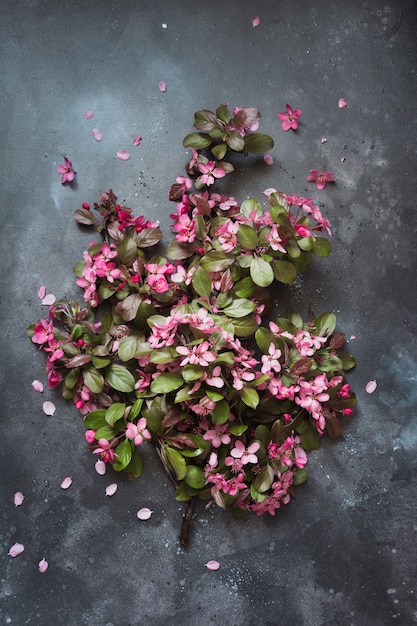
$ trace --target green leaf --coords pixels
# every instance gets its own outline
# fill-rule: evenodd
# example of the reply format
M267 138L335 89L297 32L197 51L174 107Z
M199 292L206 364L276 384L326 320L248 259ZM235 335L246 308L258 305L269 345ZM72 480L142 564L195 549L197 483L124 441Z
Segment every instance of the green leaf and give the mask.
M186 447L182 449L181 453L184 457L188 457L192 458L197 457L208 451L211 446L210 441L206 441L201 437L197 435L191 434L187 434L187 437L192 440L197 447L196 448Z
M186 474L184 480L186 484L195 489L201 489L206 485L206 480L204 472L201 468L194 465L188 465L187 467Z
M237 436L241 436L248 429L248 425L240 424L231 424L229 427L229 432L234 435Z
M338 351L338 356L342 364L343 370L346 371L351 369L355 367L356 365L356 361L354 357L348 353L344 351L340 351L339 353Z
M106 418L105 420L106 409L97 409L87 414L84 420L84 425L86 429L97 430L102 427L106 425Z
M114 429L108 425L106 425L96 430L96 435L95 435L97 440L103 438L109 441L110 440L116 435L116 433Z
M136 352L138 348L140 341L140 336L133 334L122 337L124 338L120 340L117 352L119 357L121 361L126 362L132 359Z
M210 136L205 133L192 132L192 133L186 135L183 140L183 146L187 148L203 149L208 147L212 144L212 140Z
M203 378L204 371L203 367L199 365L188 364L183 367L182 371L182 375L185 382L189 382Z
M260 472L256 477L253 483L255 488L257 492L262 493L267 492L270 488L273 482L275 477L273 468L268 464L262 468Z
M330 312L326 312L321 315L315 319L315 326L317 334L323 337L327 337L333 333L336 327L336 317L334 313Z
M103 391L104 383L104 379L100 372L98 372L93 366L89 366L82 370L82 376L85 384L91 392L95 394L99 394Z
M255 502L263 502L267 497L267 495L265 494L260 493L255 487L255 486L253 481L250 488L250 492L251 496Z
M247 276L235 284L233 288L229 291L233 296L237 296L239 298L250 298L254 291L254 284L251 278Z
M221 143L211 148L211 151L214 156L217 160L219 160L223 159L226 154L228 149L227 144L223 143Z
M264 424L260 424L256 427L255 432L255 439L262 443L265 448L268 446L271 440L271 436L269 428L265 425Z
M260 257L255 257L252 261L250 267L250 275L252 279L255 284L261 287L267 287L273 282L274 278L274 272L271 264L266 261Z
M116 364L108 367L105 371L106 380L112 388L117 390L121 392L128 393L133 391L135 383L135 378L128 369L122 366Z
M294 473L293 484L295 485L299 485L307 481L308 477L308 473L306 469L304 468L297 468Z
M237 319L233 319L234 334L239 337L249 337L254 334L258 327L258 322L251 316L247 316Z
M223 123L228 124L231 118L231 113L228 107L224 104L223 104L216 108L216 117L223 122Z
M311 235L310 237L304 237L297 240L298 242L298 246L303 250L311 250L313 247L314 243L314 239Z
M107 358L103 358L94 356L92 358L92 362L93 366L97 369L102 369L111 363L111 360Z
M167 257L172 260L183 260L193 255L194 251L194 245L189 243L181 243L173 239L167 247L166 252Z
M304 432L300 434L301 440L301 445L307 452L313 450L320 448L321 441L320 437L314 425L309 424L309 428Z
M232 130L227 133L225 140L228 146L233 150L238 152L242 152L245 147L245 141L237 130Z
M240 212L243 215L247 218L249 218L251 214L254 210L259 218L262 214L262 206L256 198L248 198L241 203Z
M214 424L223 424L227 422L229 418L230 414L230 408L228 402L223 399L217 402L212 414L212 420Z
M175 357L171 348L167 347L156 349L151 352L149 356L150 362L156 364L162 364L171 363Z
M322 257L326 257L330 255L332 248L330 241L324 238L320 237L316 237L315 242L312 248L312 252L317 255Z
M118 472L124 470L129 464L132 458L132 441L125 439L114 449L115 456L114 460L112 464L113 469Z
M279 260L274 260L271 264L273 269L274 277L280 282L287 284L291 284L296 279L297 271L293 264L287 261Z
M146 418L147 426L151 433L159 436L161 434L162 426L162 421L166 413L166 405L163 398L157 397L152 402L151 407L143 409L143 416Z
M250 250L254 250L258 245L258 235L255 229L251 226L247 224L240 224L238 228L237 237L238 242L242 247Z
M146 302L141 302L138 308L136 315L134 319L135 326L140 329L146 328L147 324L147 320L150 316L154 315L156 311L153 306Z
M130 237L126 237L118 243L117 248L117 256L115 260L116 264L123 264L127 267L131 267L138 256L138 252L136 242Z
M160 375L152 381L150 389L152 393L161 394L166 394L180 388L184 383L184 379L180 374L173 372L168 372Z
M187 485L185 483L181 483L175 492L175 500L182 502L189 501L192 497L192 496L188 491Z
M218 392L208 389L207 388L206 394L209 398L211 400L214 402L218 402L222 400L223 400L224 396Z
M246 151L257 154L267 152L274 147L274 143L273 139L269 135L262 133L256 133L258 132L246 135L244 141L244 147Z
M264 354L268 354L269 347L271 343L277 348L277 341L273 333L269 330L263 327L259 327L256 331L255 335L255 339L257 344L259 348Z
M124 416L124 414L126 407L126 403L113 403L106 411L105 420L110 426L114 426L115 423Z
M192 277L192 285L197 294L201 297L209 299L211 292L211 280L210 276L206 273L202 267L198 267L194 273Z
M211 251L201 259L201 267L207 272L220 272L225 270L231 265L235 262L235 256L231 254L227 254L221 251Z
M164 459L171 468L175 473L178 480L183 480L187 473L187 465L185 459L180 452L176 450L165 444L161 448L161 452Z
M200 110L194 113L194 127L200 130L204 130L208 131L215 127L221 127L221 125L215 114L212 111L204 109L205 110Z
M134 319L137 313L139 307L142 301L142 296L137 293L135 294L131 294L118 303L115 308L115 312L122 317L124 321L130 321Z
M254 409L258 406L259 402L259 396L256 390L251 387L245 386L238 392L243 402L248 406Z
M132 454L131 460L125 469L125 473L127 474L129 479L136 479L140 477L142 473L143 466L143 462L142 458L135 448Z
M78 381L80 374L80 370L79 368L75 368L69 372L65 378L64 383L66 388L69 389L73 389L76 385Z
M142 398L138 398L131 407L128 418L130 422L131 421L133 420L139 415L143 405L144 400Z
M224 309L224 313L229 317L234 318L241 318L246 316L254 311L255 307L255 303L251 300L242 298L238 298L232 302L232 304L228 306Z

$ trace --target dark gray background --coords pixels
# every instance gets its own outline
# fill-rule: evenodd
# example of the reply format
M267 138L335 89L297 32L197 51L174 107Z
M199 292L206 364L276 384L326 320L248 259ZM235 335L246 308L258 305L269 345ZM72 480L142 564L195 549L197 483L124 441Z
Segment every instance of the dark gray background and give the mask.
M118 1L5 0L0 7L1 82L0 120L1 242L1 379L1 554L0 623L77 626L196 625L376 626L417 624L416 520L416 241L416 2L412 0L304 0ZM58 296L77 294L71 270L91 238L72 221L73 210L110 187L138 213L160 220L168 238L172 206L166 193L188 157L180 141L192 128L194 110L214 108L225 100L232 106L256 106L263 114L261 129L275 137L272 168L253 158L243 162L234 179L233 192L240 201L269 187L314 198L332 222L334 250L330 259L318 259L310 272L276 294L282 310L288 302L302 314L335 310L339 329L357 337L348 343L359 364L348 379L358 394L359 408L348 422L345 438L310 455L310 481L298 490L298 498L273 517L251 518L238 522L216 507L196 511L187 552L180 550L178 537L183 507L174 501L170 483L149 450L142 480L130 485L122 476L99 477L83 439L84 429L77 411L50 389L41 396L30 387L34 378L45 380L43 357L26 337L26 326L45 315L36 294L41 283ZM276 117L287 102L303 111L299 131L284 133ZM333 170L337 181L320 192L305 180L310 168ZM62 186L55 169L65 155L73 160L77 175L74 187ZM13 542L24 542L25 552L14 560L6 554ZM147 523L136 520L136 510L147 505L155 512ZM42 414L44 399L54 400L58 410L52 418ZM114 498L105 498L105 486L114 480L120 485ZM129 162L119 162L114 155L122 147L133 153ZM15 510L12 495L19 490L27 496L23 505ZM364 387L370 379L378 380L378 391L368 396ZM39 575L36 564L43 557L49 561L49 572ZM59 487L64 476L73 476L73 486L65 493ZM218 572L209 572L204 565L211 558L222 563ZM101 129L105 138L99 144L90 136L93 126ZM144 136L140 147L131 146L136 134ZM93 121L83 119L87 108L94 109ZM346 110L337 108L341 96L349 102ZM166 94L157 89L161 79L167 83ZM260 15L260 26L252 28L253 16Z

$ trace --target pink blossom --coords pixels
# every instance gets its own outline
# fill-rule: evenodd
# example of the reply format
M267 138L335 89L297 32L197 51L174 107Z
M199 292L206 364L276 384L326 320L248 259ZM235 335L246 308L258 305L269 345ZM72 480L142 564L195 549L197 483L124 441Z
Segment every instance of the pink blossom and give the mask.
M255 453L259 450L260 446L258 442L254 441L246 448L242 441L238 440L235 443L235 447L230 451L231 456L236 459L240 459L240 460L244 466L248 463L256 464L259 461Z
M345 99L341 98L338 102L338 107L342 109L343 108L347 107L348 105L347 101Z
M147 424L145 418L140 418L136 424L129 422L127 423L126 434L126 438L134 440L135 445L139 446L143 443L144 439L151 440L151 435L148 429L146 428Z
M297 109L294 111L290 105L286 104L287 112L278 113L277 117L282 123L282 130L287 131L290 129L296 130L298 127L298 119L302 116L302 111Z
M216 366L211 373L207 373L205 379L206 384L210 386L215 387L221 389L224 385L224 381L221 375L222 373L221 368L220 366Z
M93 442L94 444L96 431L94 430L88 429L85 433L85 438L87 442L87 443L92 444ZM78 406L77 408L79 408Z
M112 450L110 442L103 438L98 439L98 446L93 452L93 454L99 454L104 462L112 463L114 459L114 451Z
M49 566L48 562L44 559L43 559L39 562L38 567L38 569L40 573L45 573L47 570Z
M203 438L205 440L211 441L214 448L219 448L223 444L228 444L232 441L230 435L227 431L227 425L214 425L213 429L211 429L204 433Z
M180 346L176 347L176 351L181 355L185 357L181 362L180 365L182 367L187 364L199 365L206 367L212 362L216 360L216 354L209 350L209 341L203 341L202 343L188 347L189 346Z
M209 186L213 184L216 178L222 178L226 175L225 171L221 168L216 166L215 161L209 161L206 163L200 163L198 166L199 171L203 174L197 179L203 184Z
M242 389L244 385L244 382L249 382L255 379L255 375L253 372L249 372L241 369L233 369L231 371L233 378L233 387L238 391Z
M267 374L272 371L277 372L277 373L281 371L281 365L279 359L281 356L281 350L275 347L274 343L271 342L268 349L268 354L261 357L262 365L261 371L263 374Z
M72 167L72 162L66 157L64 157L64 164L59 164L55 170L61 175L61 183L64 184L68 182L73 182L76 173Z
M20 555L24 550L24 545L19 543L14 543L9 550L8 555L14 558Z
M92 132L93 137L97 142L101 142L103 138L103 134L102 133L99 129L95 128L93 128L91 132Z
M310 174L307 176L306 180L309 182L315 182L317 189L321 190L325 187L327 183L332 182L336 182L334 178L334 174L332 172L324 171L320 171L316 169L312 169L314 170L310 170Z
M146 507L143 507L137 511L137 518L140 520L146 520L150 519L151 515L152 515L153 511Z
M14 495L14 503L15 507L17 507L23 504L25 497L22 492L16 492Z
M227 486L223 491L231 496L234 496L239 493L240 490L247 489L246 483L244 482L245 478L245 473L241 471L237 476L232 478L227 481Z

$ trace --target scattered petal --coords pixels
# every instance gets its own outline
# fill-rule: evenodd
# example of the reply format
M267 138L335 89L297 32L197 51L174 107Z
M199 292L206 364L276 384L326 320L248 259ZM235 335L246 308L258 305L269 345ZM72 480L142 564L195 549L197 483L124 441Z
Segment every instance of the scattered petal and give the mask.
M353 334L350 336L350 340L354 340L358 337L357 336Z
M46 415L51 416L53 416L56 410L56 408L53 402L49 401L45 401L43 404L43 411Z
M16 492L14 495L14 501L15 507L21 506L23 502L25 498L25 497L22 492Z
M38 297L42 300L45 297L46 293L46 288L43 284L42 286L40 286L37 293Z
M106 488L105 492L106 496L113 496L116 492L118 487L116 483L109 484Z
M130 159L130 153L123 149L120 149L116 154L117 158L123 161L126 161Z
M14 558L15 557L21 554L24 550L24 545L19 543L15 543L9 550L8 555Z
M321 143L323 144L327 142L327 138L323 137L322 136Z
M94 139L99 142L102 141L103 137L102 132L98 129L97 128L93 128L92 131L91 130Z
M162 25L161 25L163 29L166 29L167 28L167 24L166 23L162 23Z
M69 488L72 484L72 479L71 477L67 477L62 481L61 486L61 488L65 490Z
M158 88L160 92L165 92L167 87L165 82L164 81L160 81L158 84Z
M377 387L377 383L376 380L371 380L373 381L369 381L366 386L366 392L370 394L371 394L375 391Z
M85 112L84 117L87 121L88 120L93 118L94 113L92 109L89 109Z
M37 392L42 393L44 389L44 386L42 382L38 380L34 380L33 382L32 380L32 385L33 389Z
M218 561L214 560L210 560L205 564L208 569L212 571L215 571L219 569L220 568L220 564Z
M100 460L99 460L95 463L95 468L96 472L100 475L104 475L106 472L106 464L104 461Z
M341 157L340 161L341 159L341 162L345 162L346 161L346 157Z
M56 303L56 299L55 295L51 294L47 294L42 300L42 305L51 306Z
M151 516L153 512L148 508L144 507L137 511L137 518L141 520L148 520Z
M256 17L253 17L252 21L252 25L253 27L257 27L260 23L260 19L259 16L254 16Z
M338 103L338 107L342 109L343 108L347 107L348 105L347 101L345 99L341 98Z
M139 135L135 137L133 141L133 145L137 146L140 145L140 144L142 140L142 136L140 135Z
M47 570L49 566L48 562L44 559L43 559L39 562L38 567L38 569L40 573L45 573Z
M274 188L268 188L264 190L263 194L268 197L273 193L275 193L277 190Z
M266 164L271 165L274 163L274 160L272 156L273 155L267 154L264 155L264 160Z

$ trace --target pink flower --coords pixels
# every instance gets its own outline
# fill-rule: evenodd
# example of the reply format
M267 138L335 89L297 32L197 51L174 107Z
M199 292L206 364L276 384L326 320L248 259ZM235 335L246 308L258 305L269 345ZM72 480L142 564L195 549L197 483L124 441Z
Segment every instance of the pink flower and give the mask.
M64 156L64 163L57 166L56 170L61 176L61 183L63 184L67 182L72 182L76 174L72 168L72 162Z
M202 174L198 180L203 184L209 186L214 183L215 178L223 178L226 173L222 168L216 167L216 163L213 161L209 161L206 164L202 163L198 165L198 169Z
M261 372L264 374L268 374L272 370L275 372L281 372L281 365L279 359L281 356L281 350L275 347L274 343L271 342L268 349L268 355L262 355L261 359L262 361L262 365Z
M215 425L213 429L209 430L203 435L203 439L209 441L211 440L213 447L218 448L223 444L229 444L231 441L230 435L227 431L227 425Z
M259 450L260 446L258 442L254 441L246 448L242 441L238 440L235 443L235 447L230 451L231 456L236 459L240 459L241 462L244 466L248 463L256 464L259 461L255 453Z
M334 174L332 172L324 171L320 171L316 169L312 169L314 170L310 170L310 174L308 175L306 180L309 182L315 182L317 189L321 190L325 187L328 182L336 182L334 178Z
M107 463L107 462L112 463L114 459L114 453L111 447L110 442L103 438L100 438L98 441L99 446L92 452L95 454L100 454L103 461Z
M298 119L302 116L302 111L297 109L293 110L291 106L287 104L286 106L287 112L278 113L277 117L282 123L282 129L287 132L290 129L296 130L298 127Z
M201 343L190 347L186 346L180 346L176 347L176 351L181 355L185 357L181 362L180 365L182 367L187 364L199 365L206 367L212 362L216 360L216 354L209 350L209 341L204 341Z
M126 434L126 438L134 440L135 445L141 445L145 439L151 439L151 435L147 428L146 418L140 418L136 424L129 422L127 423Z

